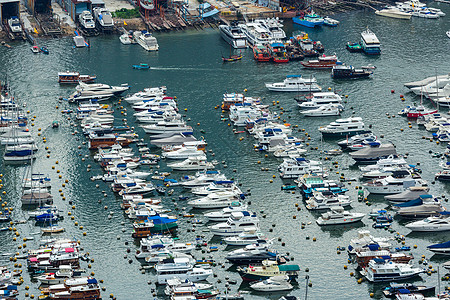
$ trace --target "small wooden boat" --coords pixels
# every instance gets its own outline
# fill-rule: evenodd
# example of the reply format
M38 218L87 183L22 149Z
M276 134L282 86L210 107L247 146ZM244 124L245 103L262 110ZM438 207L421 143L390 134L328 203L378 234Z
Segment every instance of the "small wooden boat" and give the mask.
M39 53L40 51L39 47L35 45L31 47L31 51L34 53Z
M40 51L44 54L49 54L49 51L47 47L46 46L42 46L41 48L40 46Z
M227 58L227 57L222 56L222 61L225 62L231 62L241 60L243 56L242 54L238 55L231 55L231 56Z
M347 50L350 52L360 52L362 51L362 47L361 47L360 43L357 42L355 43L348 42L346 46Z
M41 228L42 233L59 233L64 231L66 230L62 227L58 226L51 226L49 227Z
M138 64L140 65L134 65L132 66L134 70L135 69L148 69L150 68L148 64L142 63Z

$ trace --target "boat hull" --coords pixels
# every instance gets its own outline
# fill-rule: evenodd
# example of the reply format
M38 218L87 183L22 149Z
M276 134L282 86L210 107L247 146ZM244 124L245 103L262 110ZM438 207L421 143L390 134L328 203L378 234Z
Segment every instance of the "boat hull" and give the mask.
M340 137L351 136L361 134L366 132L366 130L349 131L341 132L333 132L321 131L319 130L325 138L326 137Z

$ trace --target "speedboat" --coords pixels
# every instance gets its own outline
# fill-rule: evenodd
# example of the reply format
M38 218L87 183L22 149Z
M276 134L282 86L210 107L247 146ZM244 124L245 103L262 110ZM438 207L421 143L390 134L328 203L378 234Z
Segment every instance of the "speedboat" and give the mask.
M245 48L247 47L246 36L242 30L242 28L236 23L234 22L230 24L232 25L219 25L219 30L223 39L228 43L234 48L237 49L241 48Z
M340 24L340 21L339 21L327 16L327 17L324 18L324 25L332 27L335 27Z
M375 142L377 141L377 137L371 132L366 132L364 133L352 136L338 142L338 145L342 148L347 149L351 149L350 146L371 142Z
M332 225L345 224L357 222L361 220L365 215L366 214L360 213L352 213L344 210L344 208L340 206L336 207L331 207L329 212L323 213L321 217L319 217L316 221L317 224L321 226L326 225Z
M299 112L303 115L307 117L314 117L331 116L335 116L340 115L344 107L342 105L330 104L325 104L316 109L312 109Z
M119 39L122 44L127 45L132 44L132 37L131 35L127 33L123 33L123 34L119 36Z
M251 288L257 291L266 292L283 291L292 290L293 286L289 283L289 276L285 275L283 276L274 276L268 279L261 281L255 282L250 284L250 288Z
M206 157L188 157L187 159L181 162L179 162L166 165L174 170L183 170L187 171L192 170L202 170L213 169L214 165L210 162L206 162Z
M230 206L224 208L220 211L215 211L203 214L208 220L209 221L214 222L218 222L227 221L233 212L242 212L247 210L247 205L240 203L242 202L235 201L233 202L232 202Z
M304 78L300 75L287 75L285 80L283 82L275 83L265 83L265 87L272 91L285 92L317 92L321 91L321 87L317 83L316 79L314 77L310 78Z
M214 235L225 236L234 236L238 235L246 230L255 230L259 229L259 220L256 214L245 211L238 211L230 213L232 214L225 223L221 223L210 226L210 230Z
M346 136L346 135L350 136L366 132L364 123L362 122L362 118L358 117L351 117L344 119L338 119L326 126L319 127L319 131L321 132L323 136Z
M450 255L450 241L447 241L447 242L436 244L435 244L428 246L427 247L428 250L433 252L437 254L448 255Z
M441 216L437 217L429 217L423 220L410 223L404 226L413 231L426 232L431 232L446 231L450 230L450 221L449 212L440 212Z
M341 195L336 195L329 191L322 191L324 192L317 191L313 191L313 196L306 200L306 208L310 210L318 210L329 209L337 207L341 207L350 206L351 202L349 196Z
M375 282L394 281L405 280L416 276L420 274L425 272L425 270L421 268L414 268L409 264L397 263L390 261L386 261L381 258L373 258L369 263L367 267L361 271L362 275L366 277L370 282Z

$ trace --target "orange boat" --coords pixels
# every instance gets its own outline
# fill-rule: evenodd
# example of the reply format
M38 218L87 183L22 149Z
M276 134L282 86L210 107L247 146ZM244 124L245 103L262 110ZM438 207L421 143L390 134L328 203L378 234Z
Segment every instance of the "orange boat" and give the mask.
M307 62L301 62L302 66L306 68L315 69L331 69L338 64L342 64L338 60L338 59L336 55L328 56L325 55L318 57L318 59L306 61Z
M270 61L270 56L269 51L267 48L267 47L261 45L257 45L253 47L253 49L254 59L258 61L259 62L266 62Z
M273 43L268 46L270 58L274 63L285 63L289 62L289 58L287 54L286 47L281 43Z

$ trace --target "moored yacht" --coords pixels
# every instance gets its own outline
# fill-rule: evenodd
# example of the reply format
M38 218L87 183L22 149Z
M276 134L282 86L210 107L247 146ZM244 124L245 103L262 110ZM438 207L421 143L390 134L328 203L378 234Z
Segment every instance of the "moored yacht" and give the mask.
M134 33L133 31L133 36L137 43L143 47L146 51L157 51L159 50L159 46L155 37L150 33L146 31L135 31Z
M230 24L232 25L219 25L219 30L223 39L228 43L234 48L237 49L241 48L245 48L247 47L246 36L242 30L242 26L241 28L237 23L234 22Z
M368 265L361 273L371 282L377 282L392 281L405 280L416 276L420 274L425 272L425 270L420 268L414 268L409 264L396 263L391 261L386 261L380 258L375 258L370 261Z
M310 210L317 210L330 209L333 207L343 207L350 206L351 202L349 196L343 195L336 195L329 191L325 191L321 192L319 191L313 191L313 196L306 200L306 208Z
M255 230L259 229L259 220L256 214L245 211L239 212L232 212L227 222L223 223L216 224L210 227L210 231L215 235L224 236L234 236L238 235L246 230Z
M265 83L265 87L272 91L284 92L282 91L289 92L316 92L321 91L321 87L317 83L316 79L314 77L310 78L304 78L300 75L287 75L285 80L283 82L275 83Z
M204 197L189 201L188 204L193 206L193 208L211 209L218 208L222 208L227 207L232 205L232 203L238 200L238 196L235 193L227 191L218 192L212 193Z
M329 212L323 213L316 221L317 224L321 226L328 225L332 225L345 224L357 222L361 220L365 215L366 214L360 213L352 213L344 210L344 208L340 206L336 207L331 207Z
M324 174L322 163L318 161L309 161L304 158L299 157L293 158L285 159L283 163L279 165L278 169L281 178L297 178L302 175L309 173Z
M348 135L349 136L359 134L365 132L365 126L360 117L352 117L344 119L338 119L326 126L319 127L319 131L321 132L323 136L344 136Z
M415 176L411 176L408 171L394 171L392 176L389 176L385 178L376 180L368 183L364 183L363 185L370 193L375 194L384 194L382 195L396 194L400 193L411 187L426 187L427 185L426 181Z
M413 231L424 232L430 232L449 231L450 229L450 212L441 212L439 217L429 217L423 220L418 221L410 223L405 225L405 227Z
M298 104L299 108L304 109L317 109L324 105L331 104L338 105L342 105L342 97L337 94L333 92L318 92L312 94L312 98L307 101L298 101Z
M214 165L210 162L206 161L205 157L190 157L185 160L181 162L169 164L167 166L175 170L202 170L213 169Z
M211 275L213 274L212 269L208 269L193 267L188 258L176 258L172 259L163 260L163 262L156 265L155 267L157 274L157 278L158 284L166 284L168 280L175 278L182 280L180 281L188 280L194 282L205 280Z

